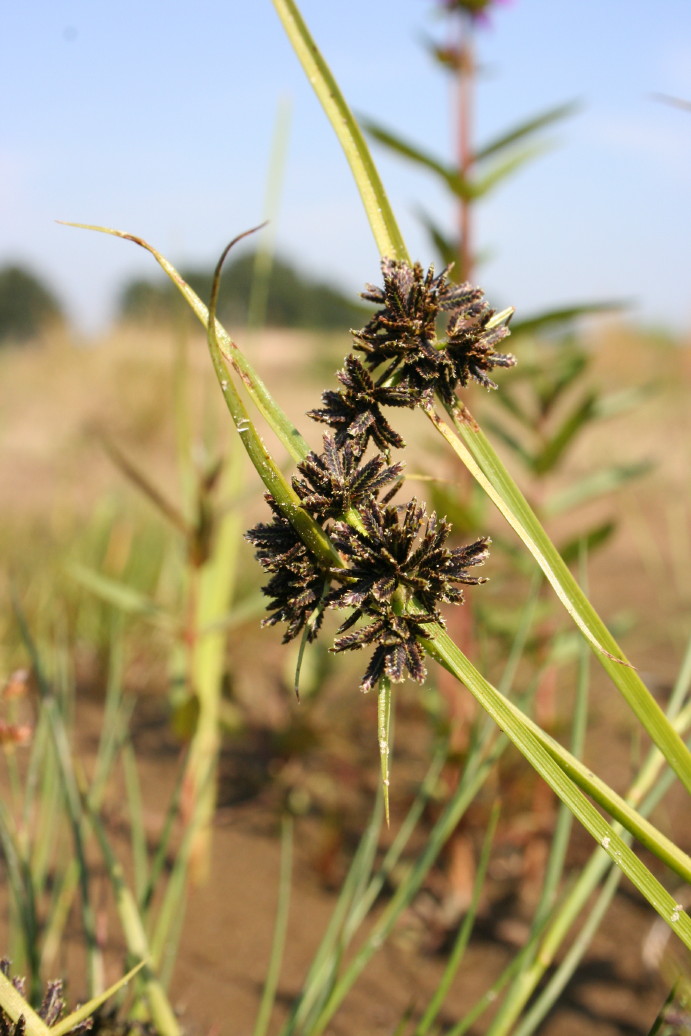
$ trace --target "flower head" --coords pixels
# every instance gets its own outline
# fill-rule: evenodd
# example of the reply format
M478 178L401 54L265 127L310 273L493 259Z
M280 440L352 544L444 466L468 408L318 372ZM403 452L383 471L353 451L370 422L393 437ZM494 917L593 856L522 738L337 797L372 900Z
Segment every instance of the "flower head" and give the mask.
M335 432L336 445L343 446L349 442L357 455L363 455L370 439L381 452L388 453L391 448L403 448L406 442L392 427L382 412L381 406L410 407L414 405L408 392L397 387L377 384L359 359L350 353L345 360L343 369L337 375L344 388L337 391L327 390L322 395L323 407L309 411L307 415L330 426Z
M370 623L336 640L334 647L337 651L360 648L366 644L375 644L377 649L361 686L368 687L385 672L394 681L402 680L405 670L415 679L424 679L424 667L416 638L424 635L423 624L443 621L439 607L444 602L463 603L463 592L458 584L474 585L485 581L482 577L472 576L468 570L486 560L488 540L483 538L463 548L448 549L445 544L450 531L449 523L433 514L427 518L425 507L413 500L405 508L372 506L361 511L364 533L344 523L336 523L332 531L333 540L348 563L344 572L333 573L342 583L328 593L326 603L332 607L351 607L356 610L337 631L342 634L361 618L372 619ZM415 612L405 611L413 597L422 610Z
M375 649L360 684L361 691L368 692L385 675L394 682L402 682L407 674L419 683L423 682L426 676L423 651L418 641L419 637L427 637L423 623L434 621L434 616L400 616L383 609L380 613L368 612L371 622L350 633L344 633L357 619L352 616L339 627L339 635L334 642L333 652L359 649L374 643Z
M270 626L282 621L288 624L283 639L284 644L297 636L310 619L323 595L328 578L320 567L316 558L303 543L291 524L280 512L274 500L268 494L266 498L275 515L270 523L260 523L244 535L255 546L257 559L264 569L274 574L261 591L272 600L266 608L272 613L262 621L262 626ZM313 640L319 631L323 613L318 612L313 623L308 628L308 640Z
M312 452L297 466L302 478L293 477L293 487L300 498L304 507L320 521L330 517L342 517L351 509L365 505L375 499L380 490L397 479L404 466L399 463L387 467L384 456L379 454L360 467L358 457L349 441L339 450L334 437L327 435L323 437L324 451L319 455Z
M479 289L475 289L470 300L454 309L450 316L446 331L447 337L445 352L451 363L442 370L436 389L446 403L454 403L457 388L466 386L471 379L488 389L497 389L497 385L487 374L496 367L513 367L517 361L514 355L495 352L495 346L509 335L510 331L506 323L489 326L495 313L484 300Z
M487 373L496 366L512 366L515 362L513 355L494 353L494 345L510 334L505 323L490 327L494 312L485 301L481 290L467 282L457 286L447 278L447 269L435 276L432 267L425 274L419 263L411 266L402 261L386 259L382 261L383 289L369 286L363 297L382 305L361 331L354 332L355 348L365 354L365 361L370 370L386 365L376 384L394 386L411 407L429 401L437 391L446 402L453 403L456 389L472 379L489 388L497 388ZM446 341L437 337L437 326L440 314L447 314Z

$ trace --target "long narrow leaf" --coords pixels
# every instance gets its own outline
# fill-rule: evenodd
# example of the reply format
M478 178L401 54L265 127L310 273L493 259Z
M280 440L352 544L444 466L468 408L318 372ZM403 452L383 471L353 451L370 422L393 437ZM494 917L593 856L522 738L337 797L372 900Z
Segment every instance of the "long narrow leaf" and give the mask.
M31 1007L6 975L0 970L0 1007L13 1022L17 1023L20 1017L24 1018L25 1031L28 1036L50 1036L50 1029L43 1020Z
M298 461L302 460L309 451L309 447L296 428L275 402L261 379L220 324L216 321L215 330L221 353L237 373L260 411L267 420L291 456ZM104 233L130 241L143 248L151 254L181 293L203 326L208 329L208 309L168 260L142 238L113 228L61 221L67 226Z
M379 176L362 133L293 0L272 0L296 54L336 133L352 172L381 255L407 261L408 253Z
M66 1036L73 1029L94 1014L105 1002L126 985L136 976L145 965L146 961L141 961L128 972L97 997L80 1006L51 1027L49 1031L52 1036Z
M394 152L440 176L447 184L451 184L457 177L456 170L415 145L370 119L360 119L361 124L370 136Z
M536 330L551 329L570 322L579 317L601 313L617 311L623 308L623 302L615 300L590 303L585 303L544 311L533 316L512 321L512 335L533 334Z
M181 1030L173 1009L150 962L152 955L136 900L125 879L124 872L113 851L100 818L94 812L90 812L89 819L100 845L115 898L116 906L128 950L142 965L143 982L152 1020L160 1036L180 1036Z
M292 868L292 841L293 837L292 822L284 818L281 835L281 860L278 887L278 903L276 913L270 961L267 970L262 999L252 1036L266 1036L275 1000L287 929L288 909L290 897L290 879Z
M634 713L666 757L686 788L691 792L691 754L590 603L542 527L520 490L469 413L464 411L462 420L454 416L455 432L432 411L427 410L428 417L457 454L531 552L565 608L594 650L596 656Z
M508 131L494 138L474 152L474 161L479 162L543 128L575 113L579 107L579 102L572 101L547 110L519 124Z
M543 143L522 150L497 163L486 173L473 180L469 185L465 186L463 181L459 179L457 193L459 197L475 200L482 198L486 195L505 179L509 177L522 166L545 152L549 145Z
M429 653L435 657L467 687L480 704L507 734L516 746L585 828L673 930L689 949L691 949L691 920L681 906L662 886L613 828L595 808L540 742L527 723L516 717L508 702L491 686L471 664L443 630L435 628L433 636L424 643Z

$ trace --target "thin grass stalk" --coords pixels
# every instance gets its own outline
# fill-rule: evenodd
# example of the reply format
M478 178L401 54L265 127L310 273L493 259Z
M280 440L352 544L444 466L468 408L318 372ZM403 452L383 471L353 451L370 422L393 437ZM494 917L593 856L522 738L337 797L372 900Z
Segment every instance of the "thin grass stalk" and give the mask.
M431 654L458 676L485 709L505 731L522 754L530 758L531 764L566 804L582 825L605 850L665 921L673 926L674 931L687 947L691 949L691 919L684 911L680 911L676 902L578 788L567 773L555 760L545 746L548 739L543 734L544 742L538 738L526 717L517 717L512 706L476 670L443 630L435 630L428 643ZM675 860L676 867L688 868L688 863L683 860L684 854L672 846L670 858ZM632 811L625 809L622 815L626 816ZM662 841L663 837L658 833L656 837ZM639 827L646 821L637 821Z
M271 951L261 1002L252 1036L266 1036L275 1002L286 938L289 906L292 865L293 826L291 818L284 816L281 827L281 854L278 887L278 897Z
M646 731L663 752L687 789L691 792L691 754L671 726L663 711L626 657L579 586L524 497L468 410L464 407L462 420L452 414L455 432L430 410L426 411L428 417L473 475L533 555L567 611L593 649L596 657L611 678Z
M551 912L564 871L569 840L573 824L573 816L564 803L560 803L541 891L534 917L538 923ZM581 641L579 647L579 661L576 694L571 727L571 751L575 758L580 758L584 746L588 714L589 668L589 657L585 644Z
M105 989L103 960L97 942L95 917L91 901L89 883L89 870L86 858L82 825L83 812L60 710L44 673L42 662L19 604L15 600L14 609L21 634L35 673L43 711L50 732L74 846L74 852L78 865L82 915L86 946L87 962L87 986L90 999Z
M495 1021L496 1031L492 1030L492 1036L508 1032L554 959L567 934L580 917L592 892L603 879L611 863L600 850L596 850L550 923L529 967L521 971L510 1003L503 1005L500 1015ZM627 795L627 800L639 806L643 814L650 812L665 792L670 782L672 771L665 767L666 761L658 749L653 748ZM536 1002L536 1019L538 1003L551 1004L554 989L562 988L588 946L588 941L579 937L580 956L574 951L568 953ZM688 681L678 681L669 710L671 716L676 713L675 725L680 732L686 731L691 724L691 710L679 710L682 692L688 694ZM607 878L595 904L591 909L601 917L615 892L621 877L621 871L615 867L612 877ZM686 669L687 654L681 671Z
M114 984L97 997L80 1006L52 1026L49 1030L52 1036L67 1036L75 1027L88 1019L110 998L121 989L143 968L144 964L140 962L132 968Z
M674 1004L677 996L677 988L676 983L670 990L661 1009L650 1030L647 1036L670 1036L670 1030L668 1020L668 1014L669 1010L674 1008ZM674 1036L673 1029L672 1036Z
M413 802L401 824L392 844L386 852L379 867L372 877L366 889L356 902L348 917L344 931L347 939L352 938L376 901L414 832L425 808L434 792L447 757L446 747L435 754Z
M550 1011L571 979L578 965L588 950L621 881L622 873L616 868L612 867L595 902L589 906L584 924L545 987L535 1002L527 1012L517 1027L512 1028L513 1020L503 1028L498 1026L497 1033L511 1032L512 1036L529 1036L534 1032Z
M305 458L309 451L309 446L289 419L276 404L264 383L217 319L213 326L219 352L244 384L258 409L269 423L280 441L294 460L299 462ZM206 306L163 255L140 237L111 228L77 223L63 223L68 226L104 233L130 241L145 249L152 255L183 296L199 321L208 331L209 325L209 311ZM225 370L222 376L226 378Z
M190 665L190 684L198 705L198 714L187 763L184 800L188 809L201 811L204 820L197 824L197 843L192 853L195 858L195 876L198 881L208 868L210 828L216 801L216 769L220 745L220 727L219 716L223 677L226 640L225 630L213 628L219 618L228 611L235 588L238 549L242 539L242 518L236 507L218 519L214 546L207 559L194 574L197 592L194 604L193 629L189 631ZM233 448L222 482L225 497L232 500L238 496L243 475L243 456L239 449ZM213 772L209 778L208 769L211 764ZM203 794L203 801L196 801Z
M290 1013L281 1031L282 1036L287 1036L304 1028L307 1032L307 1017L321 1008L323 1001L332 985L336 967L341 954L342 933L345 922L351 912L356 894L362 883L362 874L370 874L383 819L383 796L378 794L370 818L349 868L335 907L331 912L327 928L317 949L304 981L302 991L294 1003Z
M493 842L500 813L499 806L495 802L490 818L483 842L468 909L460 926L441 978L415 1030L414 1036L426 1036L439 1013L458 972L475 924L481 895L484 887Z
M511 725L518 737L523 732L536 739L558 765L563 776L568 777L578 787L588 793L640 841L686 881L691 880L691 858L642 816L588 768L543 730L507 697L493 688L461 652L441 627L429 627L434 635L425 642L426 650L469 688L473 694L479 694L486 710L492 716L504 715L513 717ZM528 738L520 749L537 769ZM487 690L488 698L483 698Z
M146 887L143 889L139 905L140 910L145 917L151 906L154 895L166 867L167 858L171 848L175 822L179 818L183 784L185 771L181 768L176 779L176 783L165 813L162 829L156 840L156 849L150 865L149 877Z
M542 933L539 928L530 941L517 953L513 957L508 965L493 983L478 1000L472 1008L465 1012L463 1017L444 1034L444 1036L463 1036L489 1008L495 1006L503 989L520 973L534 953L534 945ZM543 919L543 929L547 923Z
M141 902L142 894L147 885L148 877L148 854L146 830L144 820L144 810L139 779L134 751L131 744L124 744L122 751L122 763L127 803L127 813L130 830L130 841L132 852L134 888L137 902Z
M375 923L366 941L349 964L333 988L319 1016L312 1021L309 1031L311 1036L320 1036L347 994L372 957L384 943L401 913L410 903L419 890L424 878L465 811L476 796L495 761L491 757L474 767L467 768L429 836L425 848L416 861L405 881L398 888Z
M357 905L357 911L350 919L349 935L354 933L374 903L413 832L428 798L432 794L447 757L447 751L444 747L436 754L415 800L401 826L379 869L372 879L366 893ZM468 779L480 772L486 776L495 765L509 742L505 735L491 736L497 729L494 723L486 731L490 736L479 736L471 747L465 771ZM536 580L530 596L522 613L522 620L511 648L502 676L501 685L509 692L515 671L513 656L515 648L526 641L534 616L534 609L539 591L539 581Z
M101 849L115 896L117 909L128 950L138 962L143 962L142 975L142 982L152 1022L160 1036L181 1036L181 1030L173 1009L151 964L151 951L134 895L127 885L122 867L113 852L100 819L95 813L91 812L89 819Z
M90 809L97 811L101 804L108 779L122 745L126 742L126 732L131 714L134 708L134 700L124 699L122 692L122 647L120 637L121 622L117 621L111 636L109 666L105 705L100 737L93 774L89 780L88 801ZM46 918L41 955L41 966L43 975L53 971L59 953L70 911L79 883L79 862L70 857L60 879L54 883L50 906L46 911ZM44 771L51 788L59 788L59 782L44 765ZM44 790L40 796L44 809L50 809L48 793ZM43 830L44 821L39 823Z
M32 994L36 993L40 988L39 924L32 877L28 861L22 858L18 841L9 813L4 804L0 801L0 845L5 862L9 887L11 894L11 916L15 922L10 927L10 932L15 931L16 944L10 950L19 967L25 965L30 974Z
M392 210L363 135L326 63L309 32L296 4L289 0L272 0L288 37L318 98L324 109L338 138L361 196L380 254L403 260L408 260L408 254Z
M534 911L530 927L530 936L522 954L521 967L515 970L507 986L499 1016L507 1003L520 996L520 992L525 986L524 975L531 970L540 950L540 938L554 913L558 888L563 877L570 832L573 824L573 815L564 803L560 803L539 899ZM589 680L589 656L585 648L585 643L581 642L579 654L579 671L571 737L573 753L579 755L583 747L587 718L587 700ZM493 1022L490 1031L498 1024L498 1015ZM602 910L606 909L607 900L602 906ZM563 930L563 938L568 933Z
M188 885L188 875L200 828L206 823L204 804L208 785L215 777L215 760L208 760L207 769L200 787L200 795L197 800L197 807L190 816L185 827L181 844L175 855L174 865L168 879L165 891L150 941L151 952L153 963L157 968L163 955L164 949L168 947L182 911Z
M119 615L114 621L109 638L108 674L102 724L94 770L89 786L89 800L92 808L98 808L102 802L108 780L119 754L129 741L130 722L136 705L136 696L125 696L123 689L124 653L122 639L122 621Z
M269 228L269 232L258 248L255 255L247 315L247 326L251 333L255 332L265 324L273 259L274 235L273 231L278 213L281 188L285 176L291 117L291 105L288 99L283 98L278 107L271 146L264 204L264 216Z
M508 707L521 722L525 721L525 725L558 764L566 775L582 790L592 797L625 828L684 881L691 880L691 858L637 811L626 799L615 792L529 718L509 702Z
M75 860L71 860L63 871L62 880L56 880L48 908L46 910L46 918L42 936L41 955L40 962L41 974L54 974L59 968L58 960L64 941L65 931L79 884L79 866Z

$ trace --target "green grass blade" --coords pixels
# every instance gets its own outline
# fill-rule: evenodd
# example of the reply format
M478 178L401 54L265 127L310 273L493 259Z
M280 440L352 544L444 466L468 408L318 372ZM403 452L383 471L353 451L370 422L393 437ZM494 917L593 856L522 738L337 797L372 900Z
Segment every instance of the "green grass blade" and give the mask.
M125 583L102 574L80 563L75 562L67 565L67 573L80 584L104 601L112 605L124 613L144 618L166 629L171 629L174 620L151 598Z
M36 906L33 883L30 870L22 856L15 834L14 827L4 803L0 802L0 846L4 859L7 883L13 908L12 915L16 920L19 931L14 933L14 938L21 940L22 958L33 980L37 980L39 969L39 934L40 928Z
M102 956L98 947L95 916L91 901L89 878L90 873L85 850L83 824L84 814L64 723L59 704L52 692L44 671L42 661L19 603L14 601L14 610L24 644L31 659L37 682L41 704L55 752L60 784L72 835L75 857L78 863L82 918L87 952L87 978L90 997L99 993L104 989L104 973Z
M547 516L553 516L573 510L588 501L616 491L631 481L642 477L654 468L654 463L650 461L642 461L629 464L619 464L610 466L588 474L581 479L552 494L544 505Z
M666 757L686 788L691 792L691 754L610 633L581 589L546 533L518 487L469 413L465 411L462 419L454 417L455 431L428 408L427 416L450 445L533 555L562 603L583 635L594 649L596 657L641 723Z
M127 984L144 967L145 962L141 961L128 972L101 994L86 1003L81 1005L50 1028L51 1036L66 1036L75 1027L90 1017L103 1004Z
M35 1011L31 1007L21 994L14 986L12 981L0 970L0 1007L13 1022L17 1023L20 1017L24 1018L26 1036L50 1036L51 1030Z
M390 680L384 675L379 684L377 709L378 723L378 739L380 758L380 769L384 798L385 816L387 827L390 823L389 798L391 742L391 707L392 697Z
M359 949L334 986L320 1014L309 1030L311 1036L320 1036L347 994L374 954L381 948L401 914L409 905L419 890L429 869L440 854L450 835L484 783L496 759L496 755L489 755L473 766L466 768L452 796L430 834L423 850L417 858L409 873L379 915L364 944Z
M547 110L515 126L508 131L493 139L474 152L474 161L479 162L534 133L575 113L579 107L578 102L569 102Z
M123 869L112 850L103 825L99 817L92 810L89 815L89 820L99 842L115 898L117 910L128 950L138 961L143 963L142 973L145 993L153 1024L160 1036L181 1036L181 1031L178 1021L159 980L149 961L152 956L136 900L125 880Z
M293 424L277 405L263 382L247 359L240 351L222 326L216 320L215 331L220 352L242 381L255 403L291 456L299 462L309 453L309 447ZM63 223L68 226L107 234L133 242L143 248L151 254L181 293L203 326L208 330L209 318L208 309L168 260L142 238L113 228L77 223Z
M660 915L690 950L691 948L691 919L644 865L615 830L594 807L537 737L526 717L518 717L510 702L499 694L472 665L443 630L435 626L430 640L423 642L427 650L463 683L557 795L568 807L577 819Z
M290 1036L294 1033L313 1032L307 1020L321 1011L324 1001L332 990L344 940L343 932L348 918L352 917L354 901L363 883L363 875L369 875L381 828L383 809L383 797L378 794L370 819L360 840L323 937L316 951L304 981L302 991L294 1003L289 1016L280 1032L282 1036Z
M283 475L270 454L249 415L237 388L229 375L219 343L215 317L215 311L222 267L225 259L236 238L223 252L216 266L209 310L208 341L212 361L226 405L248 455L262 481L284 515L291 523L305 544L329 567L343 567L343 561L324 531L303 507L297 494Z
M127 803L127 814L129 821L134 880L137 902L141 902L141 897L148 880L148 857L146 829L144 819L144 809L134 750L131 742L123 746L122 757L122 763Z
M380 254L394 259L407 260L408 254L392 210L361 130L344 99L338 86L316 45L293 0L273 0L274 6L283 24L285 31L322 106L338 138L351 169Z
M278 899L271 953L260 1007L252 1036L266 1036L276 996L287 929L288 911L290 899L290 882L292 867L292 850L293 826L290 818L284 818L281 831L281 858L278 888Z
M490 853L499 817L499 807L495 802L485 835L473 887L470 904L460 927L441 979L415 1031L414 1036L426 1036L435 1020L449 991L459 969L474 926L490 860Z
M453 183L454 177L458 176L457 171L452 167L442 162L429 153L387 129L372 119L367 118L359 120L367 133L379 143L412 162L421 165L429 171L435 173L449 185Z
M574 924L582 915L594 890L602 880L611 864L600 850L596 850L580 874L576 883L551 921L532 964L521 976L521 995L515 998L512 1011L505 1014L509 1026L534 992L555 958L559 948ZM653 747L628 793L627 800L633 806L639 805L644 816L655 807L667 789L670 773L660 752ZM565 981L568 969L572 973L577 963L577 957L570 952L544 988L545 1003L556 985ZM602 910L616 890L620 873L615 869L603 888L593 909ZM681 734L687 731L691 721L691 710L683 710L673 721ZM682 697L669 702L669 718L674 716ZM691 651L682 665L678 686L681 692L686 660L691 660ZM536 1008L542 999L542 993L536 1002ZM581 952L585 951L587 945L581 944Z

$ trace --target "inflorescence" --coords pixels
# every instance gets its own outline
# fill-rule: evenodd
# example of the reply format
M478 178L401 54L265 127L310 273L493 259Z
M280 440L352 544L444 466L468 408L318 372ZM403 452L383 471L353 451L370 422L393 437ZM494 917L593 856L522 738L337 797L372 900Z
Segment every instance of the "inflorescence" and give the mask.
M309 550L269 495L273 521L257 525L246 534L270 578L263 591L270 599L265 626L285 621L284 643L303 632L309 641L317 637L326 608L352 609L340 626L332 649L336 652L375 647L360 687L368 691L384 676L397 683L408 676L421 683L426 673L420 641L429 637L426 625L443 622L440 605L464 602L461 585L475 585L486 580L469 572L488 557L486 537L459 549L446 547L451 525L414 499L405 506L390 503L401 483L402 464L390 462L390 451L406 444L384 414L384 408L429 406L436 394L448 408L457 405L457 390L472 380L489 389L498 387L488 374L495 368L515 365L513 355L495 352L495 346L510 334L504 319L497 319L478 288L449 281L446 269L439 274L394 259L382 260L383 288L368 285L362 297L379 306L363 329L353 332L354 347L365 359L349 354L338 376L342 388L323 392L322 405L307 415L329 427L321 454L309 453L291 483L302 505L327 532L343 560L343 567L327 567ZM362 459L371 442L379 452L368 461ZM444 335L438 332L445 318Z

